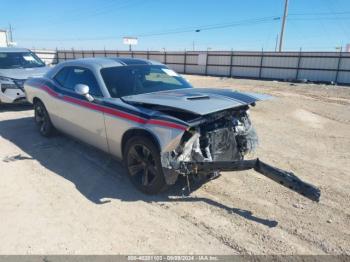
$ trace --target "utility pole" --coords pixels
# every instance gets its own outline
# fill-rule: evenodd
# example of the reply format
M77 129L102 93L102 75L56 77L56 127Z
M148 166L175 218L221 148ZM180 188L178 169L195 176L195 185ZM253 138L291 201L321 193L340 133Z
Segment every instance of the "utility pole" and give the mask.
M285 0L284 14L283 17L281 30L280 37L279 48L279 52L282 52L283 46L284 35L286 19L288 14L288 4L289 0Z
M277 52L278 43L278 39L279 35L277 33L275 41L275 47L274 51Z
M9 26L9 39L10 41L8 42L12 43L13 42L13 38L12 27L10 23Z

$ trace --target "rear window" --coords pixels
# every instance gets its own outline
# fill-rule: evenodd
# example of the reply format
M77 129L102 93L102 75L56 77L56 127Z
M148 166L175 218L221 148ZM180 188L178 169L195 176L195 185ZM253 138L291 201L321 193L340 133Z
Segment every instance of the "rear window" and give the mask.
M107 88L111 96L116 98L131 95L161 91L176 89L191 88L192 86L184 79L175 72L174 71L163 66L153 65L134 65L130 66L125 66L113 67L101 69L101 74Z
M69 68L64 68L62 69L58 72L54 78L57 82L58 83L62 86L64 87L65 86L65 82L67 78L69 72Z

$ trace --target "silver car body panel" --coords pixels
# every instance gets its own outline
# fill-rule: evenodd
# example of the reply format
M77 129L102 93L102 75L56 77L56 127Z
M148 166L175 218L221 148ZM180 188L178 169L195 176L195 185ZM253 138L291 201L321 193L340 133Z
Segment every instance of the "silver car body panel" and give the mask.
M47 73L43 78L31 79L25 82L25 89L28 101L32 102L36 98L40 99L45 105L55 127L83 141L110 153L118 158L122 158L122 140L126 132L133 130L143 130L152 135L158 142L162 154L173 151L179 144L184 132L190 128L190 124L185 121L153 109L141 106L143 102L147 104L167 105L174 108L191 111L199 115L204 115L212 112L249 104L267 97L254 94L245 95L242 93L225 90L221 92L230 92L245 98L245 102L225 96L212 93L214 89L200 89L194 88L140 95L118 98L111 98L100 74L101 68L120 66L127 66L128 60L148 64L162 65L157 62L146 60L135 60L127 58L123 59L95 58L97 59L81 59L64 62L58 65ZM75 93L59 88L53 78L63 67L76 66L90 69L96 78L103 94L103 98L96 98L94 102L90 102ZM210 105L206 99L203 104L196 99L179 98L181 91L188 93L192 96L210 96ZM211 105L215 103L220 105Z
M180 128L175 128L164 126L152 124L151 122L144 121L134 121L129 119L116 116L112 114L107 114L106 112L105 117L106 131L109 148L109 152L114 155L120 158L122 157L122 151L121 143L123 136L127 131L136 130L143 130L147 131L152 134L159 144L161 151L172 151L178 144L181 138L186 127ZM135 107L131 105L124 103L121 99L115 98L108 98L104 99L107 103L119 106L123 106L129 109L135 109ZM149 111L150 115L155 112Z
M272 97L270 96L261 94L249 93L244 93L228 89L212 88L190 88L186 89L181 89L135 95L123 97L123 100L130 103L156 105L179 109L200 115L206 115L215 112L231 108L239 107L245 105L249 105L257 101L269 99Z

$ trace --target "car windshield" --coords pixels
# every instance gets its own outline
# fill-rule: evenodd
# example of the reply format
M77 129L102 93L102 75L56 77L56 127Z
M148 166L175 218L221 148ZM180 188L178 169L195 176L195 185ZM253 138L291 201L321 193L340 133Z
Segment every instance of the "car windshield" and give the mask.
M9 69L28 68L41 67L45 66L44 62L33 53L31 52L0 52L0 69Z
M163 66L155 65L134 65L132 66L125 66L113 67L101 69L101 74L111 97L117 98L130 95L149 93L159 91L188 88L193 88L187 81L172 70Z

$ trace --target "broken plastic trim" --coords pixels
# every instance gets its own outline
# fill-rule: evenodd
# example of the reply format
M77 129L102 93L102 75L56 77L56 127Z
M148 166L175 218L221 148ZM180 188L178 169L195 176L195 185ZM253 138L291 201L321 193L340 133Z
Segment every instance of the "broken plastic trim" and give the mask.
M180 172L184 174L189 175L195 173L205 172L222 171L239 171L253 169L257 172L286 187L296 192L313 201L319 202L321 193L320 194L320 189L310 184L303 181L296 176L292 172L288 172L271 166L257 159L251 160L225 161L203 162L180 162Z

